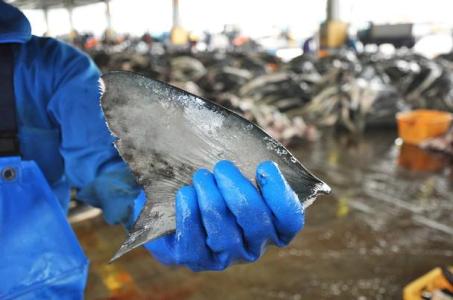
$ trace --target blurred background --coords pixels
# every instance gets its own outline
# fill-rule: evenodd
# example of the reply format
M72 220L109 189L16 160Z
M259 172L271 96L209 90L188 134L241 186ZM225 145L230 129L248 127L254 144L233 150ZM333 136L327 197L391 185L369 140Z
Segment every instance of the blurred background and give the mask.
M167 82L232 109L260 126L287 146L304 164L333 188L333 194L321 198L306 211L306 227L287 249L272 248L257 264L235 266L222 273L195 273L179 268L169 268L158 264L144 250L136 250L112 264L106 264L124 238L123 228L106 226L98 210L82 206L74 199L69 217L91 261L87 299L416 299L453 299L453 138L451 126L453 103L453 2L448 0L298 0L263 1L141 0L9 0L12 4L20 7L31 22L34 34L56 37L74 45L91 56L102 72L114 70L129 70Z

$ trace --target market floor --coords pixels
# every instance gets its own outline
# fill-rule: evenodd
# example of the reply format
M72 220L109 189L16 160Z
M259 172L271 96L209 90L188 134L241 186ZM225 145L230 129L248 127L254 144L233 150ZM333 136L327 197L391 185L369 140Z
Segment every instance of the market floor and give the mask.
M429 155L412 147L395 145L395 135L390 132L372 132L356 141L346 136L324 137L320 142L294 147L293 152L304 164L333 188L332 195L321 198L306 211L306 226L287 249L270 248L259 262L249 265L237 265L223 272L193 273L182 268L168 268L157 263L142 249L135 250L111 264L107 263L125 237L122 227L108 227L99 217L73 225L91 261L90 275L86 295L87 299L307 299L401 299L402 289L406 284L435 267L449 264L453 266L453 223L451 215L453 208L453 166L442 157Z

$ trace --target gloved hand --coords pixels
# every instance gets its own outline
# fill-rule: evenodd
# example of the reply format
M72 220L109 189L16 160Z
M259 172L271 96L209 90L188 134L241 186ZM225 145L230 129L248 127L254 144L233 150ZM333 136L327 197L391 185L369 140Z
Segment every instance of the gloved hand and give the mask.
M213 173L205 169L201 169L194 173L192 185L183 187L176 194L176 232L145 244L145 248L149 250L158 261L170 265L184 265L194 271L213 270L223 270L231 264L237 262L253 262L261 256L266 246L269 242L281 247L287 245L304 226L304 215L303 208L296 195L284 178L274 162L268 161L261 163L256 169L256 180L260 190L258 191L247 178L243 176L237 167L231 161L221 161L216 164Z

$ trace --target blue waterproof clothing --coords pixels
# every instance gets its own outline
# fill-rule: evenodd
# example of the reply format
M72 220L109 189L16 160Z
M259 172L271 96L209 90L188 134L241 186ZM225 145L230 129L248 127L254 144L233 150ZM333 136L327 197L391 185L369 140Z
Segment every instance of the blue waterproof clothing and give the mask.
M0 161L0 277L0 299L82 299L86 281L88 262L84 255L60 205L39 168L34 161L23 161L17 157L2 157ZM4 175L9 172L9 176Z
M98 86L99 72L95 65L86 55L72 47L54 39L31 36L27 20L18 10L0 1L0 18L6 17L5 10L10 9L23 21L10 22L18 25L16 38L7 32L0 32L0 42L18 42L15 53L14 81L21 153L24 160L34 160L40 168L64 210L68 208L70 187L80 189L79 198L93 205L108 209L104 192L96 188L108 184L113 180L127 184L118 185L109 197L114 195L127 197L136 196L139 192L138 188L131 190L133 179L124 163L112 145L113 139L106 126L99 104L99 90ZM108 214L107 219L113 223L127 219L127 214L119 216ZM15 28L6 28L13 32Z
M21 157L0 157L0 172L11 169L15 175L12 179L0 178L0 299L16 298L27 299L77 299L82 297L86 279L87 261L65 217L70 197L70 188L77 188L80 200L103 209L106 220L110 223L127 223L129 214L140 191L129 171L112 144L112 137L107 128L98 102L99 96L98 84L99 71L88 57L72 47L56 40L32 36L29 22L20 11L0 0L0 43L13 43L14 61L14 89Z

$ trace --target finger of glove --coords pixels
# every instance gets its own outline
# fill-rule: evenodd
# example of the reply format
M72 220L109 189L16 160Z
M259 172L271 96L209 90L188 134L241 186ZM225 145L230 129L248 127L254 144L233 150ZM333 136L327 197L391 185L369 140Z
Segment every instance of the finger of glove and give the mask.
M271 212L264 202L260 194L253 185L239 170L231 161L219 161L214 168L214 175L220 191L228 207L235 217L237 222L242 229L244 238L245 246L254 257L255 260L261 255L268 240L273 240L277 238L274 226L273 227Z
M256 180L264 199L271 210L275 218L274 224L280 239L280 246L284 245L290 242L293 237L304 227L304 212L303 207L299 200L297 195L289 185L275 163L271 161L266 161L257 166L256 176Z
M175 257L176 263L185 265L194 271L199 271L213 268L214 261L211 252L206 243L206 234L202 222L199 210L196 193L195 189L191 186L182 187L177 193L176 198L176 231L174 247L175 249Z
M218 263L217 267L220 270L225 268L233 262L239 260L249 260L253 259L244 248L241 229L237 224L234 216L228 208L217 185L213 174L205 169L199 169L193 176L193 182L197 195L201 216L207 236L207 244L214 253Z
M147 243L143 246L153 255L153 257L161 263L167 265L173 265L177 264L175 256L174 246L175 240L175 233L173 233L162 237Z

